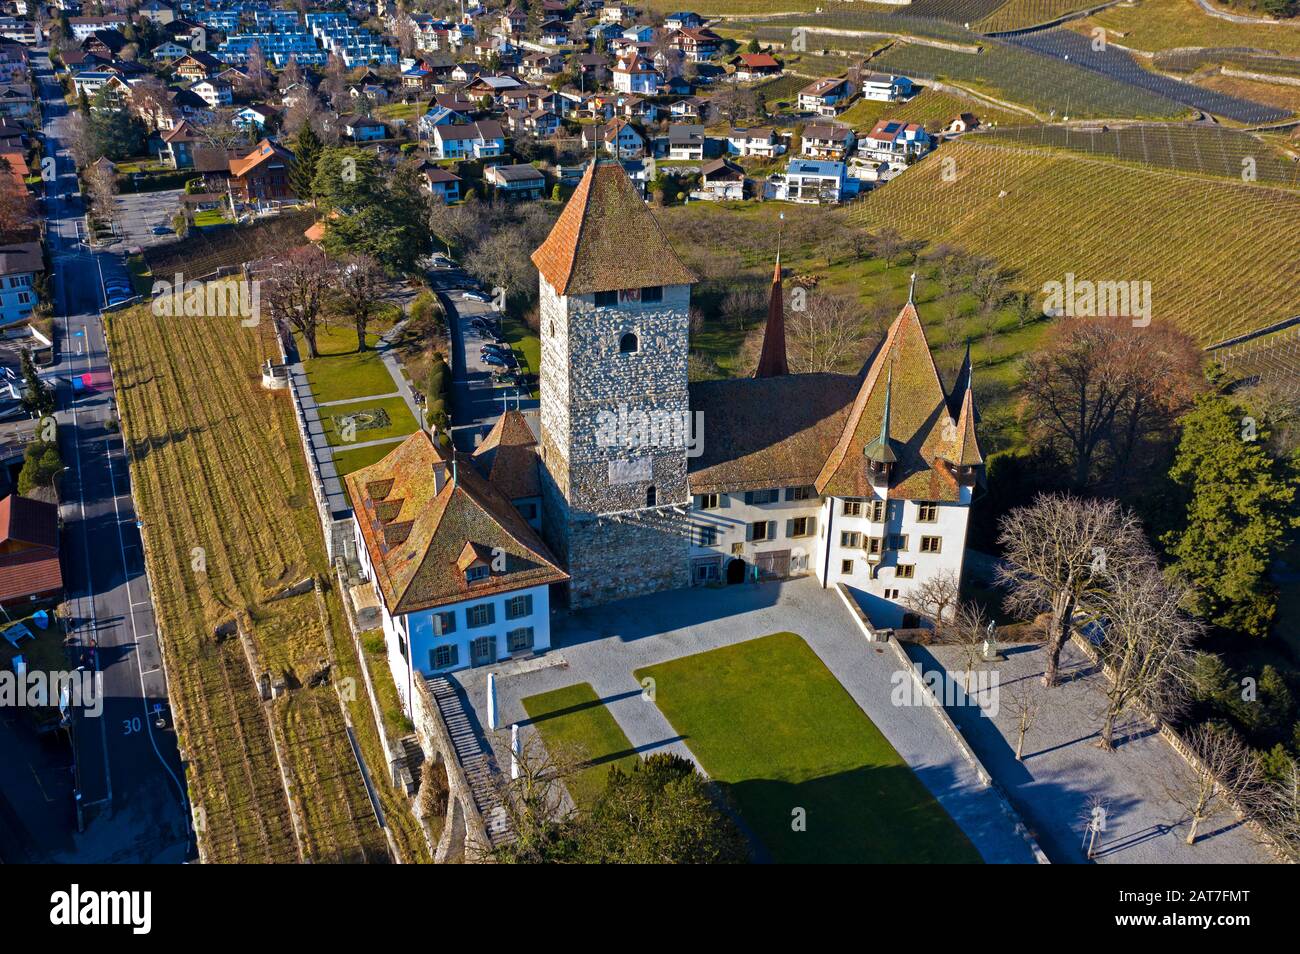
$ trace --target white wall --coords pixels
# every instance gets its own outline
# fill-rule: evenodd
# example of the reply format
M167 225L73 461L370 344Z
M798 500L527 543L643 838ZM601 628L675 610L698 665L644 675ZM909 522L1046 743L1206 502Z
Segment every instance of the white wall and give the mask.
M727 563L736 555L752 566L756 554L769 551L791 550L793 574L801 575L813 571L820 528L814 524L811 535L791 538L787 533L787 521L796 517L811 517L815 523L820 521L821 498L814 497L810 500L786 501L786 488L780 488L780 501L766 504L747 504L744 492L719 495L719 506L714 509L700 509L701 496L697 494L692 498L690 513L692 532L690 554L693 568L697 559L721 556L719 575L724 581ZM776 523L774 539L759 541L747 540L749 524L762 521L770 521ZM700 546L697 527L712 527L716 532L716 543L709 547ZM794 568L794 559L802 556L807 560L801 568ZM740 553L733 553L734 547L740 547Z

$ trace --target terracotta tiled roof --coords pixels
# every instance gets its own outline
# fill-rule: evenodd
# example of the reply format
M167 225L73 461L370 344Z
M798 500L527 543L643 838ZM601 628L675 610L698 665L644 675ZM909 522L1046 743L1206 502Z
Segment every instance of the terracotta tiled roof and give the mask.
M236 178L240 178L264 162L276 157L290 164L293 160L292 154L283 148L273 143L268 139L264 139L246 156L241 159L230 161L230 174Z
M975 409L972 389L968 386L964 392L957 423L957 446L953 463L963 466L978 466L984 462L975 427L977 417Z
M499 418L483 442L475 449L473 457L480 470L505 498L511 501L541 496L540 477L538 471L537 442L522 413L517 410L508 410Z
M0 545L18 544L29 547L44 547L57 549L59 541L58 524L58 507L53 504L11 494L0 501Z
M948 501L957 500L959 488L950 465L956 461L956 426L915 305L909 300L892 325L870 364L839 439L815 482L820 493L844 497L868 497L874 493L866 470L865 448L881 437L887 390L886 382L890 380L891 412L888 428L889 447L898 458L890 478L889 498Z
M690 388L691 411L703 413L703 453L689 460L689 485L692 493L751 490L783 486L811 485L841 434L860 381L859 376L821 373L759 378L741 378L691 383Z
M619 163L614 160L601 160L591 163L546 240L533 254L531 259L547 282L562 296L650 286L690 284L697 280L695 275L681 262Z
M59 551L59 532L58 509L56 505L11 494L0 502L0 564L0 602L6 603L36 595L55 593L63 589Z
M567 577L540 539L497 489L480 475L469 460L458 461L455 480L451 480L451 466L424 431L411 435L380 462L346 476L345 483L374 571L378 590L390 614L404 614L487 595L564 581ZM505 555L506 570L493 572L485 581L469 584L459 563L471 543L474 551Z

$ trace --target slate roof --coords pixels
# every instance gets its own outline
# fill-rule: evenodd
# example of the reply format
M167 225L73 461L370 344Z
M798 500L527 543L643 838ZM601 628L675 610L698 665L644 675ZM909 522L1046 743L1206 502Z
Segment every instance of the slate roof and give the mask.
M542 276L560 295L575 295L629 288L694 283L698 279L677 257L656 220L617 160L601 160L591 163L547 238L531 257Z
M451 465L424 431L417 431L379 462L343 478L373 567L378 591L391 615L415 612L465 600L569 579L542 542L499 490L480 475L469 460L458 461L455 480L451 479ZM506 569L472 585L468 583L459 562L470 544L474 552L505 553ZM443 475L441 489L436 489L438 471Z

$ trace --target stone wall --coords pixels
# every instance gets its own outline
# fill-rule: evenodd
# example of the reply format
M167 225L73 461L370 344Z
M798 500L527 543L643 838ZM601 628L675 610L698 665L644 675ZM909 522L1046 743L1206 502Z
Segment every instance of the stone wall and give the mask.
M543 474L543 535L571 573L570 605L589 605L689 585L688 526L683 512L688 502L686 445L690 429L687 365L690 288L684 285L664 287L661 302L596 306L593 296L562 297L541 280L541 415ZM637 349L624 353L620 344L626 334L636 335Z

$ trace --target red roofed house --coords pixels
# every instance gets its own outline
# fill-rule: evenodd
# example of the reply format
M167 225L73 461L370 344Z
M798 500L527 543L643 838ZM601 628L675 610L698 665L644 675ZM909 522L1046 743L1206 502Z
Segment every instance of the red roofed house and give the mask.
M49 599L62 599L63 585L59 552L60 527L57 505L11 494L0 502L0 604L6 607Z

